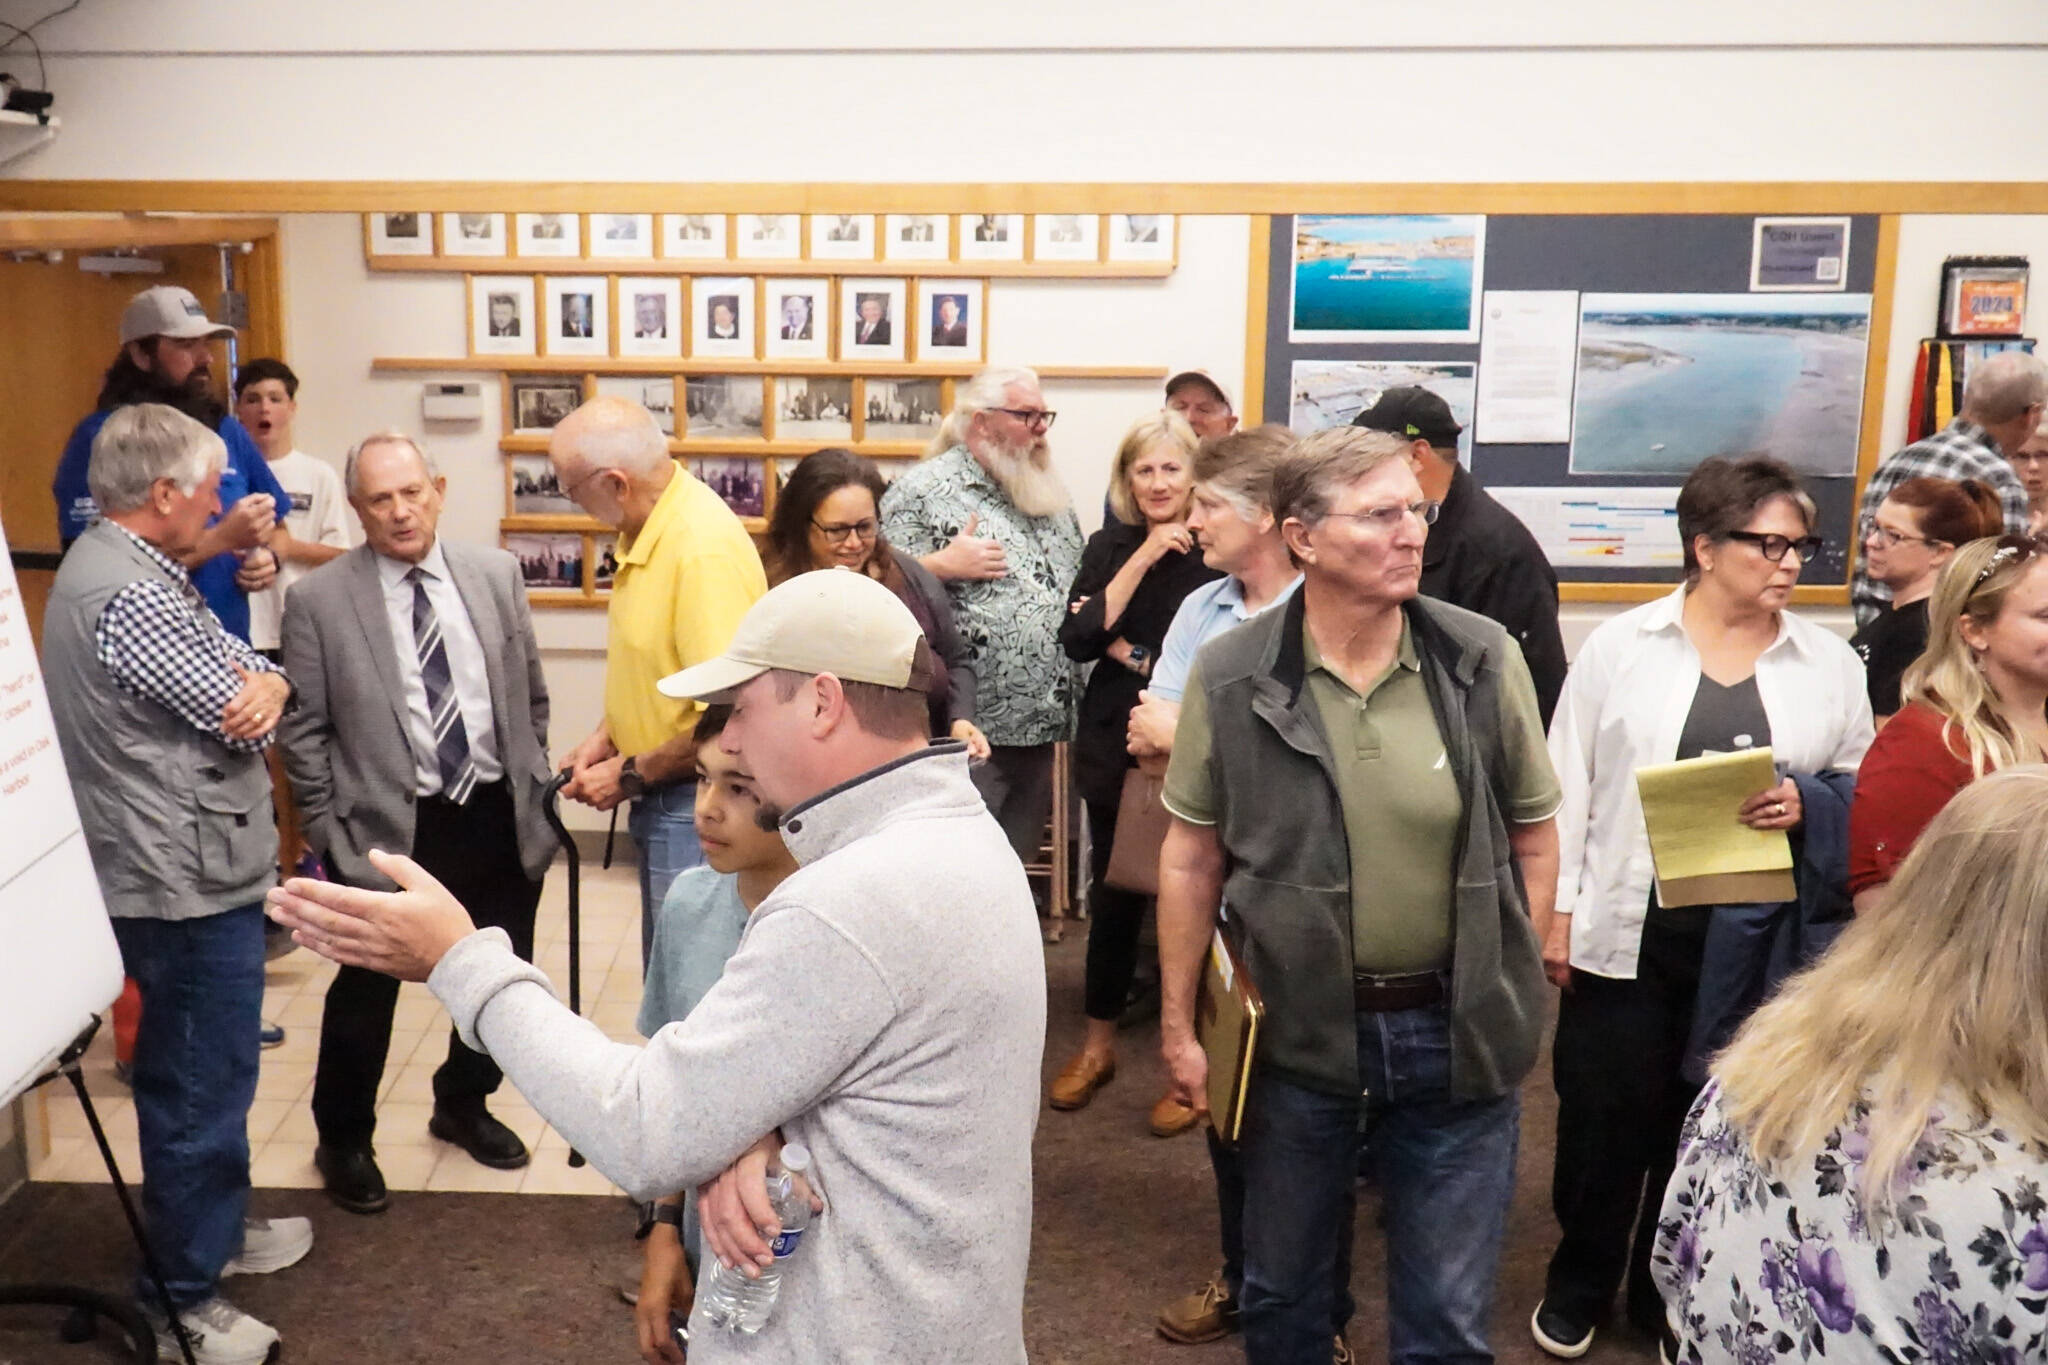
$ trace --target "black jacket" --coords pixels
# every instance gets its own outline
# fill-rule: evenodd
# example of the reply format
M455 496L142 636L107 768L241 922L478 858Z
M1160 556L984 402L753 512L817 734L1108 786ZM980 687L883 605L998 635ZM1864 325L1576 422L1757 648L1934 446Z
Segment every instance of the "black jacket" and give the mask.
M1521 648L1533 680L1543 723L1548 728L1563 686L1568 664L1558 622L1559 600L1556 574L1535 538L1517 517L1491 497L1463 467L1456 467L1437 521L1428 531L1420 589L1423 594L1484 615L1502 625Z

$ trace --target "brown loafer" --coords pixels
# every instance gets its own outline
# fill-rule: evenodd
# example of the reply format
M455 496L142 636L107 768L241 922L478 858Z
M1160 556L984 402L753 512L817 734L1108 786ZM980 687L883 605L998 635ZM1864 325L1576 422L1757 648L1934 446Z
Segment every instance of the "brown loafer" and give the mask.
M1157 1137L1170 1138L1185 1132L1194 1127L1198 1120L1197 1112L1183 1103L1173 1094L1169 1093L1158 1101L1152 1109L1149 1118L1150 1131Z
M1075 1056L1058 1075L1049 1090L1049 1103L1054 1110L1071 1111L1086 1107L1095 1092L1114 1078L1116 1071L1114 1057L1101 1062L1084 1052Z
M1159 1311L1156 1321L1157 1333L1168 1340L1183 1344L1201 1344L1219 1339L1239 1330L1239 1309L1237 1301L1219 1278L1207 1284L1194 1293L1172 1302Z

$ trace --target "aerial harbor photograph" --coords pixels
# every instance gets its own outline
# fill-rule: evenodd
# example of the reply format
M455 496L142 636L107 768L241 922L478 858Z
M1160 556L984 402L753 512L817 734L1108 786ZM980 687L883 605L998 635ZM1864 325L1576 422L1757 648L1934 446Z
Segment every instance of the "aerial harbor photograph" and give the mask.
M1475 215L1299 215L1295 220L1291 341L1369 341L1476 342L1485 218Z

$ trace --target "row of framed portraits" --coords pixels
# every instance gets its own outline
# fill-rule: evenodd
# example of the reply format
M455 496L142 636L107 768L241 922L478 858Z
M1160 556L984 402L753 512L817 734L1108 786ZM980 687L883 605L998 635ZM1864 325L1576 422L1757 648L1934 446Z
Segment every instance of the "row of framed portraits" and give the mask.
M1165 214L794 214L426 213L404 212L365 215L366 253L371 258L411 257L743 261L936 261L1172 263L1175 259L1176 218Z
M506 449L524 451L537 448L557 424L589 397L608 393L646 406L679 453L695 447L746 450L772 442L849 447L861 453L887 457L923 449L937 436L950 402L950 379L800 375L780 376L711 374L682 377L539 375L504 376ZM572 511L571 507L520 506L515 498L513 512Z
M987 282L982 279L754 276L487 275L467 275L470 355L725 359L980 362L986 353Z

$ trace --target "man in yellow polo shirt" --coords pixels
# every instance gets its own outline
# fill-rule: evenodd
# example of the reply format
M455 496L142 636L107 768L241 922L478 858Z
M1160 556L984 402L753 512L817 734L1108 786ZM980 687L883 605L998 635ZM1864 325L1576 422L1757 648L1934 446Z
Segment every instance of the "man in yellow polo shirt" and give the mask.
M716 494L673 459L653 415L629 400L603 395L584 404L554 429L549 449L560 485L583 510L618 530L617 568L610 599L604 719L567 759L574 776L563 792L604 811L630 799L628 829L640 852L642 966L651 940L652 916L677 874L703 860L693 822L695 753L690 738L699 705L662 696L654 686L659 679L722 653L746 609L767 590L759 555L741 522Z

